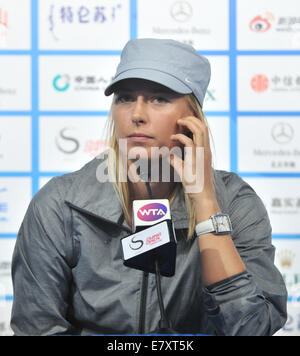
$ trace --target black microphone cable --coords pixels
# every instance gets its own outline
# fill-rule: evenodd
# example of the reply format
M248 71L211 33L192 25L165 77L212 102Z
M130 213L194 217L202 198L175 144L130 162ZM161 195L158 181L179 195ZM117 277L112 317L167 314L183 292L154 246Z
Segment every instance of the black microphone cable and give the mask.
M155 265L156 285L158 300L160 311L161 318L159 322L159 328L158 333L160 333L164 332L174 334L174 331L171 330L171 326L169 321L166 315L162 294L161 287L161 278L158 260L156 257L155 261ZM153 197L151 187L149 181L146 181L145 183L147 190L149 198L149 199L153 199Z
M166 315L162 294L161 287L160 271L159 268L158 259L156 259L155 262L155 266L156 272L155 277L156 275L156 286L158 299L160 310L161 319L160 319L159 323L159 327L160 331L166 330L166 331L170 329L170 323Z

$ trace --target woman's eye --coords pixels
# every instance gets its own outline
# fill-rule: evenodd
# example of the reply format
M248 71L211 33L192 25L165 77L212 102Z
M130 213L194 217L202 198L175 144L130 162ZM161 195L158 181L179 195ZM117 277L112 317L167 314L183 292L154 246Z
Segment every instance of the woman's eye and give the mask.
M169 101L168 102L167 98L161 97L155 97L151 100L154 100L152 101L160 104L164 103L168 103Z
M133 101L133 98L129 95L123 94L125 95L118 95L116 98L115 102L118 103L124 103Z

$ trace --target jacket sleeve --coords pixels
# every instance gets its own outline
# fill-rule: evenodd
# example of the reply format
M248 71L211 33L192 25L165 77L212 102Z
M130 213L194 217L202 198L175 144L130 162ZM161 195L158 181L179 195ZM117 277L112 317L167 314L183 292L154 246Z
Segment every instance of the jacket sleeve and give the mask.
M54 178L38 192L31 202L19 231L12 262L12 273L14 292L14 297L11 321L11 327L16 335L51 335L71 332L72 327L67 319L69 288L72 277L69 248L70 242L67 238L65 223L56 183Z
M210 324L215 333L220 335L263 336L272 335L285 325L287 314L287 291L281 275L274 264L275 249L272 245L272 232L267 212L262 202L250 186L235 175L231 179L235 181L229 184L228 193L231 197L228 212L232 221L233 229L232 238L247 268L246 272L206 288L204 293L206 309L208 313Z

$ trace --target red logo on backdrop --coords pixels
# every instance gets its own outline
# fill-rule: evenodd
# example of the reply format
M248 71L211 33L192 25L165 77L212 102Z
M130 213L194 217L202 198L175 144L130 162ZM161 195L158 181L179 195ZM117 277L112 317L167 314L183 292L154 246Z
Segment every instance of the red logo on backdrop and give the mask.
M266 32L271 28L271 24L267 18L263 18L262 16L256 16L250 23L250 28L253 32L262 33Z
M8 28L8 15L7 11L4 10L0 8L0 25L1 25L6 28Z
M0 41L2 37L3 38L6 39L8 31L8 15L7 11L6 11L1 8L0 9Z
M254 91L259 92L265 92L269 87L269 79L264 75L259 74L252 78L251 82L251 86Z

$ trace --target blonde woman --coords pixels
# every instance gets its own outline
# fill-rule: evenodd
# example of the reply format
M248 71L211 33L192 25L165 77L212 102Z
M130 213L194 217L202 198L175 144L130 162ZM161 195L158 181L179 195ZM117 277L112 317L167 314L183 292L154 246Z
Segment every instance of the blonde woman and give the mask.
M13 259L14 300L11 325L16 335L91 334L125 334L148 333L156 329L160 317L155 286L155 276L123 265L120 240L132 231L132 200L149 199L144 179L137 179L137 161L145 163L150 172L168 162L171 174L168 180L161 173L155 172L157 179L150 182L153 199L169 199L177 241L176 274L172 277L162 277L162 288L166 312L175 330L182 334L251 335L272 335L285 324L286 316L286 289L280 274L274 265L274 249L271 243L271 227L263 204L251 187L235 174L213 170L208 127L202 110L204 98L210 78L210 66L208 61L191 47L171 40L140 39L130 41L123 50L115 78L106 90L106 95L114 94L111 115L110 154L94 160L77 172L52 179L32 200L20 230ZM128 156L133 150L135 158Z

